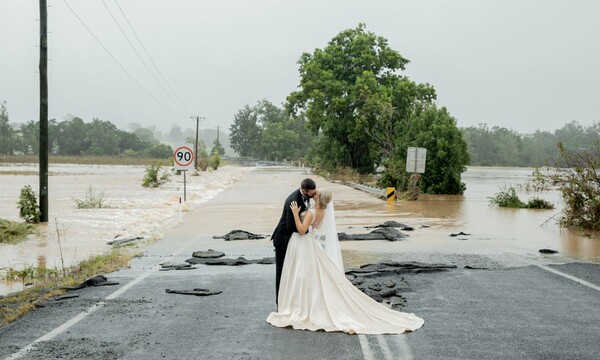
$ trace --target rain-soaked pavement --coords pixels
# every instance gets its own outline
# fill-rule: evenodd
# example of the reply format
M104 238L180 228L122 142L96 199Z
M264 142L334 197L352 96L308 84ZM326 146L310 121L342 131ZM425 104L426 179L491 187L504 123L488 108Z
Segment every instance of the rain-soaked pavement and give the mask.
M316 178L318 185L333 191L339 232L362 232L369 226L395 220L415 227L409 238L401 241L342 242L345 267L352 268L366 263L388 260L454 264L456 268L434 273L413 273L402 275L408 286L404 311L412 312L425 319L425 326L415 332L401 335L362 336L275 328L265 322L267 315L274 310L274 265L214 266L196 265L190 270L159 271L161 262L184 263L194 251L212 249L222 251L229 257L256 259L274 256L269 240L226 241L212 238L237 228L259 234L270 234L279 216L283 200L306 175L297 169L261 168L250 173L234 186L184 216L183 222L158 242L147 246L144 256L133 260L131 268L105 275L120 285L84 288L74 291L79 297L50 303L0 330L0 358L13 359L398 359L596 359L600 350L597 340L600 329L600 266L560 254L542 255L537 250L541 247L563 248L544 239L547 229L535 221L532 230L522 218L527 213L507 212L486 226L485 218L492 210L483 201L471 211L482 212L481 224L447 213L440 219L430 212L444 211L438 198L423 200L428 205L415 214L412 208L417 204L401 202L389 205L362 192ZM165 289L188 290L202 288L222 293L210 296L193 296L167 293ZM473 235L454 237L448 235L461 231Z

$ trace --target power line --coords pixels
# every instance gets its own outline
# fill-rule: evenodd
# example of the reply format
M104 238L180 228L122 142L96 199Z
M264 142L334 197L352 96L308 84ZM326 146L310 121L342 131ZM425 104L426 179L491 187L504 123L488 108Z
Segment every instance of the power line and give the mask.
M174 91L164 77L158 68L147 50L143 44L141 40L132 26L124 12L116 0L113 0L119 9L121 13L125 19L129 27L133 33L141 47L149 59L154 68L157 72L165 84L169 89L182 106L186 109L188 113L191 113L185 104L181 100Z
M180 117L187 117L176 112L162 103L139 83L116 58L104 45L79 16L74 10L67 2L66 0L62 0L65 4L71 11L79 21L99 44L115 62L129 77L133 81L149 96L157 103L174 114Z
M132 43L127 35L110 9L106 4L105 0L102 0L102 2L108 12L113 20L128 43L138 58L159 86L171 100L175 106L180 107L180 110L183 110L183 112L190 112L186 108L181 106L181 104L177 103L173 97L165 88L150 69L146 63Z

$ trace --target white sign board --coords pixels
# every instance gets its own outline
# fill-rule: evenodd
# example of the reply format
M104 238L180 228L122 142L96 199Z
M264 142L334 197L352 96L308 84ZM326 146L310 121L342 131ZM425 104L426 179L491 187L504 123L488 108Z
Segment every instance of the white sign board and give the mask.
M174 170L192 170L194 167L194 155L193 151L191 147L186 145L175 148L173 156L174 162Z
M427 150L424 148L413 147L409 147L407 151L406 171L410 173L425 173L426 154Z

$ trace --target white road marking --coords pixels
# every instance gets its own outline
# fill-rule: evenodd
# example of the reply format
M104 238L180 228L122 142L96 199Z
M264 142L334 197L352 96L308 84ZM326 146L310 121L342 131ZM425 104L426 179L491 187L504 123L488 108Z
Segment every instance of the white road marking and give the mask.
M33 349L35 345L41 342L50 340L64 332L97 310L101 308L106 304L104 301L100 301L84 311L42 336L32 342L17 352L5 358L5 360L15 360L20 358ZM117 290L106 297L105 300L111 300L116 298L140 282L159 269L160 265L157 265L136 278ZM197 239L192 239L169 257L168 259L160 262L166 262L171 261L174 257L180 253L193 242L197 242Z
M571 280L588 287L598 291L600 291L600 286L595 285L586 281L573 276L554 269L544 265L536 265L539 267L545 270L561 276Z
M399 352L402 355L399 358L406 360L411 360L413 359L413 355L411 350L406 340L406 335L395 335L397 336L393 336L393 338L398 346Z
M372 360L374 359L372 351L370 347L368 339L366 335L358 335L363 354L363 358L366 360Z
M388 360L392 360L394 359L391 351L387 343L386 339L387 338L382 335L377 335L376 337L380 347L381 351L383 354L385 359Z

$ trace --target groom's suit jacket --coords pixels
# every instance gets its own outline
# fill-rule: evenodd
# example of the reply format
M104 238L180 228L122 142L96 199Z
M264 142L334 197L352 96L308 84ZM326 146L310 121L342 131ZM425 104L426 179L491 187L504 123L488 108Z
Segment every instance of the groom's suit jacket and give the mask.
M279 250L285 250L291 237L292 233L297 232L297 230L292 212L290 208L291 201L296 201L302 213L307 208L304 202L300 189L298 189L289 195L284 204L282 214L278 224L273 233L271 238L276 249Z

